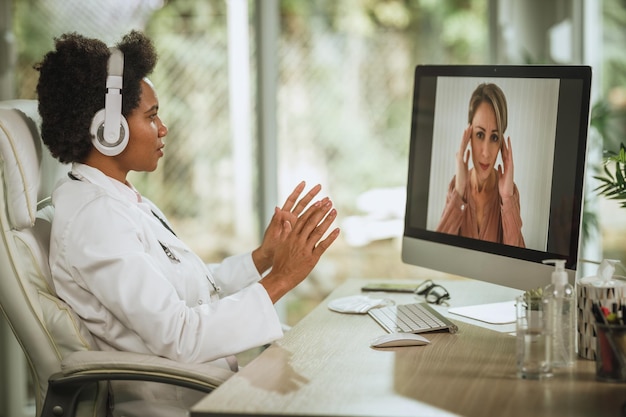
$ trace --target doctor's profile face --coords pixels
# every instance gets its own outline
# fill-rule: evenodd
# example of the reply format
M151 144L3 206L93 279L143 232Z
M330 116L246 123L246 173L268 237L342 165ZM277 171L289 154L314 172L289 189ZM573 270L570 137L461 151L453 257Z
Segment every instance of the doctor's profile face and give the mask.
M156 169L160 158L164 155L163 151L164 145L163 138L167 135L168 129L158 115L159 105L158 99L154 85L147 79L141 80L141 93L139 105L129 114L127 118L130 134L129 141L127 147L119 156L120 163L127 170L152 172Z
M471 123L472 128L471 137L471 152L474 169L479 181L485 181L493 172L497 157L501 147L501 140L493 106L488 101L483 101L477 108Z

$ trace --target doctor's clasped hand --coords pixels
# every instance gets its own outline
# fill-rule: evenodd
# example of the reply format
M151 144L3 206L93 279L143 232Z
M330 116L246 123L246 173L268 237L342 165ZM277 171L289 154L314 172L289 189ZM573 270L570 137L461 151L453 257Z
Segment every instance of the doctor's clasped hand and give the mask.
M305 187L304 180L291 193L281 208L276 207L274 214L265 232L261 246L251 253L253 260L260 274L271 268L270 272L260 281L268 293L272 301L275 302L306 278L326 250L339 235L339 228L332 230L325 239L321 240L338 214L327 196L306 208L321 189L321 185L314 186L305 196L298 200Z

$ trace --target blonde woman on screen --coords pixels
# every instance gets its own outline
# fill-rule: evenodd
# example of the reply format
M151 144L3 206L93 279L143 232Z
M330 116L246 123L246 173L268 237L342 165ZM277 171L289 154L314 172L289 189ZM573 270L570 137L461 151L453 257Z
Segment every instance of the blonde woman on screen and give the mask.
M515 246L526 247L521 231L522 223L520 212L519 192L514 182L514 166L510 137L505 141L504 136L507 126L507 103L503 92L497 85L490 83L482 83L474 91L469 101L468 127L464 130L459 150L456 155L456 174L450 183L442 216L436 231L440 232ZM496 159L500 152L503 164L495 168ZM469 169L470 156L474 167Z

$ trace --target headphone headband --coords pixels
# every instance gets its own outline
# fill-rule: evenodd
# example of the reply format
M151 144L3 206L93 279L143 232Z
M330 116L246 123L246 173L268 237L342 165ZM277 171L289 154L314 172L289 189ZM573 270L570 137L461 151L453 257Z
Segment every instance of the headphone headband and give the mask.
M119 128L122 115L122 98L121 91L123 83L124 54L117 48L110 48L111 54L108 61L108 73L106 83L107 92L105 98L104 140L108 143L113 144L119 140L120 135Z
M124 56L121 50L115 47L109 48L111 54L108 60L107 67L108 76L117 76L121 78L123 76L124 60ZM109 88L108 79L107 81L107 88ZM122 88L121 84L116 88Z

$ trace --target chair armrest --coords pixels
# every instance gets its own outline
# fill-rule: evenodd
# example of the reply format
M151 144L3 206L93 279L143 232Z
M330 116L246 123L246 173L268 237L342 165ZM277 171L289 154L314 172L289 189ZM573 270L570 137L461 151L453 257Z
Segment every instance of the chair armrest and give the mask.
M129 352L107 351L79 351L69 354L61 363L61 373L54 377L64 378L94 376L93 380L139 380L161 382L184 386L208 392L216 388L234 374L233 372L209 363L197 364L183 363L157 356Z
M61 362L61 371L51 376L48 382L48 389L41 415L53 415L72 416L75 412L79 396L83 389L101 381L124 380L133 380L165 383L193 389L203 392L210 392L234 374L234 372L209 363L201 364L191 364L178 362L161 357L135 353L111 351L78 351L70 354Z

